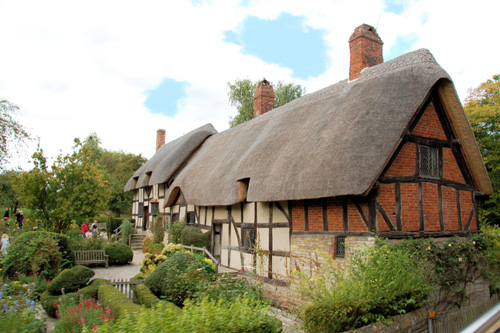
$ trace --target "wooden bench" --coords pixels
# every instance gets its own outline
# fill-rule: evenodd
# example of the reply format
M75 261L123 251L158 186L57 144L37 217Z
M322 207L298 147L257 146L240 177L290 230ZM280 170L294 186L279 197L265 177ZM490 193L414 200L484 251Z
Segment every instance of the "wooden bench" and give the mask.
M84 251L74 251L75 259L75 264L80 264L84 265L91 264L104 263L106 268L108 267L108 255L106 255L104 250L86 250Z

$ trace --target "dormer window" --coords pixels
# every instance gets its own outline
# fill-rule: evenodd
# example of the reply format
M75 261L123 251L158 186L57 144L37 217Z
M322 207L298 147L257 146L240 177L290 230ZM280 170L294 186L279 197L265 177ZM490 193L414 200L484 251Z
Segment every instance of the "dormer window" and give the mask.
M419 175L425 177L439 178L439 149L437 148L427 146L423 145L418 146L419 151L418 164L419 171Z

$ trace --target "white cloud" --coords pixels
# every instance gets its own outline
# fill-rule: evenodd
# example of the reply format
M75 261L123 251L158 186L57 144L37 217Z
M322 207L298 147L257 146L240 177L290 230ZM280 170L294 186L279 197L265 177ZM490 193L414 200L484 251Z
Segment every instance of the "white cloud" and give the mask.
M105 148L140 153L149 158L154 152L156 129L165 127L169 141L210 121L220 132L228 127L228 119L237 112L227 102L227 82L242 78L291 81L292 71L247 55L242 55L238 46L224 42L224 31L235 29L247 15L275 19L282 11L307 17L306 23L315 29L325 29L330 67L322 76L305 81L293 80L312 92L348 77L349 53L347 40L357 25L364 23L378 26L378 31L387 49L391 48L399 37L414 33L417 37L414 48L428 48L454 81L461 99L466 98L466 90L500 72L498 60L500 46L495 42L496 16L500 5L494 0L484 0L458 5L456 1L414 0L401 15L385 12L383 1L317 0L304 1L266 0L252 2L249 8L234 7L222 0L196 6L186 0L173 2L158 1L32 1L5 1L0 3L0 37L3 43L0 58L0 95L21 106L21 121L41 138L41 145L50 157L61 151L68 152L75 137L83 138L95 131ZM190 83L184 106L174 118L150 114L143 105L146 90L154 88L165 77Z

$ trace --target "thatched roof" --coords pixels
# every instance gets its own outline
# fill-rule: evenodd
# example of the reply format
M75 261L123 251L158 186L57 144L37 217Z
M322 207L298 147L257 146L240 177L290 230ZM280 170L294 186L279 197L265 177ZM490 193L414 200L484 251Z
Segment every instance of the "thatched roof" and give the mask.
M401 141L409 123L434 89L438 90L455 133L462 142L462 147L478 190L488 194L492 192L491 184L468 121L449 77L427 50L418 50L382 64L365 69L359 78L350 82L346 80L305 96L243 124L209 137L175 177L167 193L168 205L180 189L188 203L199 205L230 205L245 199L249 201L275 201L305 199L351 195L366 195L371 189Z
M218 133L211 124L207 124L175 140L163 145L157 153L134 173L125 186L124 191L127 191L155 184L159 184L165 182L172 177L177 170L184 164L189 157L203 142L209 136ZM149 183L148 180L148 173L149 175Z

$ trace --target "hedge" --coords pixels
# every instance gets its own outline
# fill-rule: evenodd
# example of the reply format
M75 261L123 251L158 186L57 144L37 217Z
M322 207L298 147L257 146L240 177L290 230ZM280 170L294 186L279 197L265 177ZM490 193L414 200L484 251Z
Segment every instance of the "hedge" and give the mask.
M100 303L105 307L109 306L111 310L114 317L118 318L126 316L127 314L132 315L136 314L140 311L141 307L140 305L134 303L125 295L115 287L111 285L101 285L98 290L98 298Z
M109 256L108 261L109 259L109 264L118 264L118 265L130 263L133 259L133 252L129 246L125 244L116 242L108 245L104 247L105 254Z
M70 269L65 269L60 273L47 285L47 289L51 295L58 295L62 294L61 288L62 290L64 287L64 292L67 293L73 292L77 290L86 286L90 280L95 274L93 270L85 266L77 265Z

